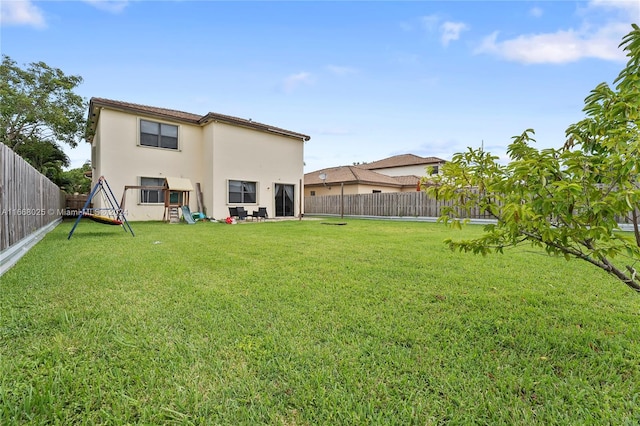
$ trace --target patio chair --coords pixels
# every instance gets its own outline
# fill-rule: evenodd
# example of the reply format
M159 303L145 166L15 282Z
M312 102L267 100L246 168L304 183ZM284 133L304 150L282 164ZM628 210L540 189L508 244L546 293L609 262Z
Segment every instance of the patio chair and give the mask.
M269 217L268 216L266 207L259 207L259 209L258 211L254 211L252 216L258 219L259 221L261 217L264 221L265 220Z
M246 220L248 216L248 212L243 208L245 207L237 207L237 216L239 220Z
M237 207L229 207L229 216L233 218L236 217L238 217Z

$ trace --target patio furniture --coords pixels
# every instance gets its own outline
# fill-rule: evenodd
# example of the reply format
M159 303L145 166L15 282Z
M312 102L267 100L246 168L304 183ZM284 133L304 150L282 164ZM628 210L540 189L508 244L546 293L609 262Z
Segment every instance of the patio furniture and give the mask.
M233 218L238 216L237 207L229 207L229 216Z
M243 208L245 207L237 207L237 216L239 220L246 220L248 216L248 212Z
M261 220L266 220L268 217L267 211L266 207L259 207L259 210L257 211L253 211L252 217L258 219L259 221L261 217L263 219Z

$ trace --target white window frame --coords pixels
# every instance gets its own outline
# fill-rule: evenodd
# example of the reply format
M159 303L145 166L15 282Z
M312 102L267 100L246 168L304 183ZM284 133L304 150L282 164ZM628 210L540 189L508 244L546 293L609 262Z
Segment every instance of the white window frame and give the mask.
M181 145L180 140L181 130L180 125L173 123L156 120L153 120L145 118L138 118L137 141L137 146L145 148L158 149L172 151L181 151ZM175 127L177 132L176 139L176 148L158 146L154 145L147 145L142 143L142 121L150 123L157 124L160 126L160 132L162 131L162 125ZM158 139L158 143L160 143L162 139ZM159 137L163 136L160 134Z
M226 183L226 200L228 205L259 205L259 200L258 196L259 192L259 182L245 179L228 179ZM239 182L242 184L255 184L255 201L246 201L244 198L244 191L240 193L243 194L242 201L231 201L230 198L231 193L230 186L231 182Z
M151 192L156 192L156 190L150 190L140 189L138 195L140 205L149 205L151 206L164 205L164 191L160 190L157 190L158 196L159 201L153 202L144 201L145 196L142 194L146 191ZM147 185L150 186L163 186L165 178L159 177L141 176L138 178L140 186L144 186L143 179L155 179L163 182L159 185Z

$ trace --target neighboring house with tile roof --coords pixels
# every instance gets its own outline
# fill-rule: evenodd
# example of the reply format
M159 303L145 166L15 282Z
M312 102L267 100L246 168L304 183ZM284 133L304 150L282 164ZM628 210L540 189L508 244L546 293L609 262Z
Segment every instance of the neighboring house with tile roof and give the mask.
M304 173L304 142L310 140L309 136L277 127L240 118L211 112L203 115L94 97L90 101L88 117L89 127L87 140L92 146L92 176L95 183L100 176L104 176L118 200L126 186L161 186L166 177L189 179L194 187L200 182L204 207L209 217L224 218L229 215L229 207L243 206L248 212L265 206L270 217L299 215L302 203L300 186ZM162 220L164 212L163 192L137 189L126 195L127 220ZM197 193L190 197L190 210L197 211ZM100 200L96 200L94 207L100 207Z
M390 176L364 169L359 166L341 166L339 167L327 168L305 174L304 178L305 196L338 195L344 193L345 195L384 192L401 192L416 191L420 177L415 175L399 176Z
M439 167L445 163L445 160L435 157L422 157L411 154L403 154L394 156L377 161L358 165L359 167L390 176L400 176L411 175L424 176L427 174L426 167L432 167L432 173L438 173Z
M361 194L381 192L405 192L416 191L421 177L427 175L426 167L432 167L432 173L438 173L439 167L446 161L436 157L421 157L411 154L403 154L370 163L329 168L306 173L304 178L305 196L336 195L342 191L346 194Z

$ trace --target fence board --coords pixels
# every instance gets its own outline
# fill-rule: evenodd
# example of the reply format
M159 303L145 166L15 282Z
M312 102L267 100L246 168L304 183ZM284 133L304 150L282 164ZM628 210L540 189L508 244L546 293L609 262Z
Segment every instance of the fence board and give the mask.
M7 249L19 241L61 217L64 207L64 193L54 184L4 144L0 143L0 251Z
M443 208L452 206L454 202L437 200L424 192L414 192L386 193L356 194L345 195L309 196L305 197L305 214L311 215L316 214L339 215L344 204L344 214L349 216L414 217L441 217ZM489 213L481 211L479 207L474 207L466 217L470 219L493 219ZM619 224L629 224L633 222L630 214L615 218Z
M305 214L320 214L339 215L344 205L344 215L363 216L388 216L411 217L440 217L442 207L450 204L433 199L423 192L417 192L394 193L384 193L337 195L305 197ZM488 217L476 210L475 215L479 217Z

